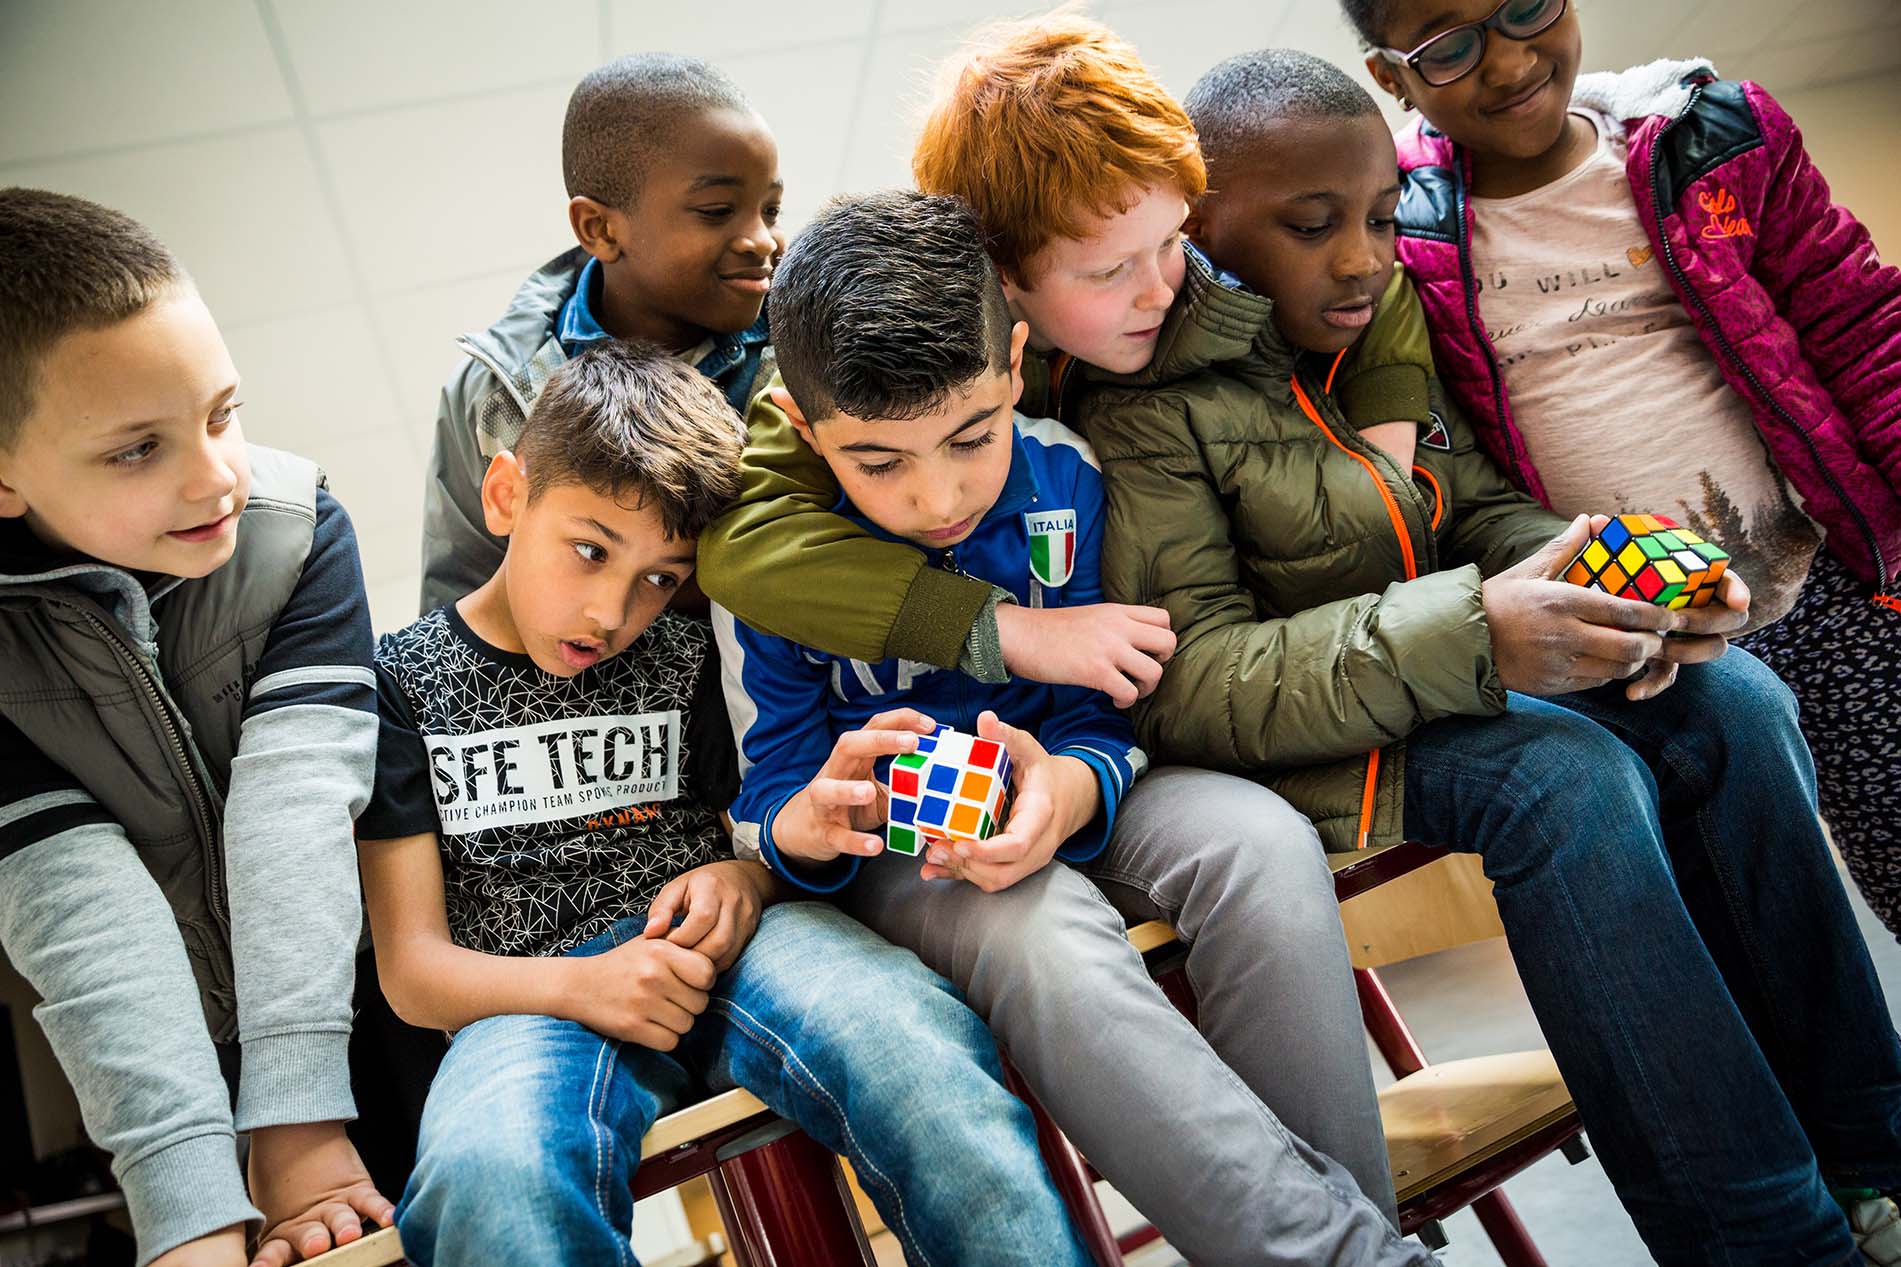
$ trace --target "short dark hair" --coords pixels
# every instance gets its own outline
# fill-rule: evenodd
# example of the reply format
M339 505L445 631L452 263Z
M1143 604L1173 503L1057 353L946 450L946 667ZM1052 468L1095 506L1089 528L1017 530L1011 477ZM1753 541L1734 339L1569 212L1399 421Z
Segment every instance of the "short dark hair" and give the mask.
M32 188L0 188L0 448L11 448L32 409L40 362L53 345L72 331L106 327L136 315L175 286L189 280L173 256L144 226L122 213L84 199Z
M696 538L736 495L745 430L737 414L714 384L686 362L640 342L608 340L591 347L555 370L535 402L513 452L526 469L530 499L557 485L576 483L617 500L634 493L638 504L656 506L669 539Z
M1363 46L1369 49L1380 47L1387 41L1380 33L1392 21L1397 0L1341 0L1342 11L1361 39Z
M1352 119L1381 114L1373 98L1359 83L1327 60L1294 49L1265 49L1233 55L1201 75L1183 102L1194 124L1213 183L1241 157L1265 123L1277 119Z
M972 208L960 198L901 189L836 198L822 207L789 248L773 279L768 305L774 346L784 383L808 421L818 421L839 410L867 420L909 420L929 412L986 371L1008 371L1011 321L997 271L985 249L985 234Z
M750 112L751 106L739 88L721 70L696 58L666 53L638 53L621 57L586 74L570 97L563 126L562 149L563 172L568 196L586 196L608 206L625 209L635 204L648 168L682 118L716 109Z

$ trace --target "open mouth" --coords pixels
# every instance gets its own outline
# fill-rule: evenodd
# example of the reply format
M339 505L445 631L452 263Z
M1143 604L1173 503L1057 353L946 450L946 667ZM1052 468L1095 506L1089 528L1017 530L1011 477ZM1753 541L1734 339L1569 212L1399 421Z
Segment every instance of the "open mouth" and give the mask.
M574 669L579 670L589 667L603 658L605 652L606 644L596 639L570 639L560 641L557 645L558 653L565 664Z
M235 524L238 515L235 511L216 519L189 529L173 531L166 534L177 540L189 543L200 543L210 541L222 535Z
M1368 325L1374 314L1374 301L1370 298L1364 298L1353 302L1328 308L1321 313L1323 321L1334 327L1342 329L1359 329Z

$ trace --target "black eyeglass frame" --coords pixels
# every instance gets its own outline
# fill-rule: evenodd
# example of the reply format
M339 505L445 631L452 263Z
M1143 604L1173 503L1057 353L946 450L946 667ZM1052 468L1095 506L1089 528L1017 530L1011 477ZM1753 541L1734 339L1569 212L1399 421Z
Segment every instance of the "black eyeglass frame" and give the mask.
M1431 87L1445 87L1465 77L1482 65L1485 56L1488 31L1497 30L1503 37L1520 41L1535 38L1557 23L1568 12L1569 0L1560 0L1549 19L1533 30L1517 35L1505 29L1501 16L1508 7L1521 0L1502 0L1486 18L1453 27L1433 35L1410 52L1388 47L1375 48L1375 52L1404 63ZM1479 39L1479 52L1469 66L1443 82L1434 82L1421 68L1419 63L1424 54L1433 44L1468 30L1476 31Z

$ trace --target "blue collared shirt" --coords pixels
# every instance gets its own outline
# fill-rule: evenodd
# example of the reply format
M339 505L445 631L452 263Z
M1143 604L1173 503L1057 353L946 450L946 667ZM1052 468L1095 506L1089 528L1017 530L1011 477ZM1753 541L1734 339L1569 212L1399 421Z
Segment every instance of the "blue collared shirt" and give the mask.
M696 369L717 384L733 407L744 416L762 353L771 340L768 319L763 308L757 321L740 333L715 335L711 349L696 362ZM574 357L589 346L612 337L599 323L594 310L601 292L603 273L600 261L590 258L578 277L575 290L560 309L556 323L556 335L568 357Z

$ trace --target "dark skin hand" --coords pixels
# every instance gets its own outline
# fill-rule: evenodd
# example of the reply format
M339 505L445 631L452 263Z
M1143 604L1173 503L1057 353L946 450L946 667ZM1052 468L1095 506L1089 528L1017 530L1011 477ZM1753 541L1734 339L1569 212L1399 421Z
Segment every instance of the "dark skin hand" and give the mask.
M1535 695L1555 695L1593 688L1614 681L1627 681L1626 694L1632 701L1655 697L1675 681L1679 665L1716 659L1727 649L1727 636L1747 623L1749 596L1745 583L1733 573L1726 573L1716 601L1701 609L1669 609L1577 586L1561 579L1565 568L1609 517L1578 516L1564 532L1521 563L1483 582L1482 597L1500 678L1507 689Z

